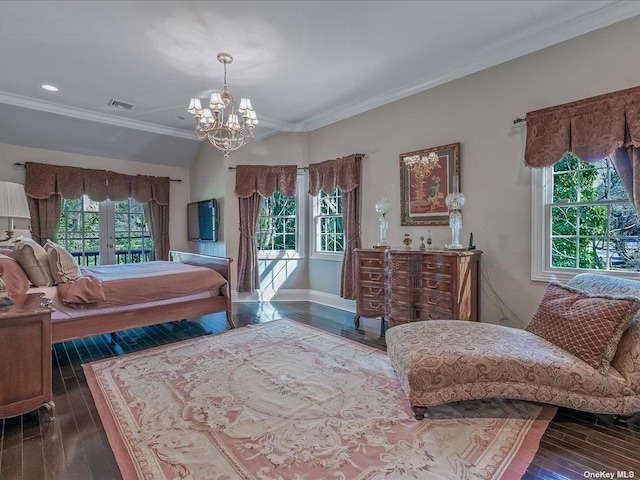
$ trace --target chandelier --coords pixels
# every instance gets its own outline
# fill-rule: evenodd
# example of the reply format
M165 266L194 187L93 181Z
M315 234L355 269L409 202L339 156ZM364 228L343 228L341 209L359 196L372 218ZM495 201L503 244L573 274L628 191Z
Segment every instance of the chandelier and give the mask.
M241 98L239 106L236 108L234 97L229 93L227 86L226 67L233 61L233 57L227 53L219 53L216 58L224 65L224 80L222 92L212 92L209 101L209 108L203 109L199 98L192 98L187 111L195 116L196 124L195 132L199 139L208 139L214 147L224 152L224 157L228 158L230 151L234 151L247 144L253 139L253 129L258 123L257 115L248 98Z

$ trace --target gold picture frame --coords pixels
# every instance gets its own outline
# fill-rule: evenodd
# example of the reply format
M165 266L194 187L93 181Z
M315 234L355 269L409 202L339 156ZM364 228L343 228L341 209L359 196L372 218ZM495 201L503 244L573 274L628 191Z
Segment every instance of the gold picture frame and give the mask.
M460 183L460 143L451 144L399 154L400 172L401 202L401 226L448 225L449 221L448 209L445 204L445 197L454 190L453 179L457 174Z

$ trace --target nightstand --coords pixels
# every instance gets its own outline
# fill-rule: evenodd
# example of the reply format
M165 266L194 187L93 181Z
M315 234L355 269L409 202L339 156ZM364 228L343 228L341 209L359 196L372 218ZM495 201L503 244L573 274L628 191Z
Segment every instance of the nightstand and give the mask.
M14 296L15 305L0 307L0 419L20 415L36 409L43 405L47 408L51 420L55 419L55 408L52 398L51 319L50 301L41 292Z

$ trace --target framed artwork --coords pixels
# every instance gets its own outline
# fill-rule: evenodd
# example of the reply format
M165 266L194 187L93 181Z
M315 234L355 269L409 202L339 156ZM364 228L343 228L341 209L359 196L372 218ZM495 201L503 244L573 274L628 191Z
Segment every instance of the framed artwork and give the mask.
M401 225L406 226L435 225L448 225L449 221L448 209L445 204L445 198L454 188L454 176L458 176L460 182L460 168L459 164L460 150L460 143L457 143L399 154L400 172L401 202Z

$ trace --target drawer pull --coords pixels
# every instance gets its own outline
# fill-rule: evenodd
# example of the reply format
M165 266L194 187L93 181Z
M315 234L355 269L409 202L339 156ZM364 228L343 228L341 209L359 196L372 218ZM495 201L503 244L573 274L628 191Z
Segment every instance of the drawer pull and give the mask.
M374 309L379 309L381 306L382 305L381 302L377 302L379 303L370 303L370 307Z
M427 269L433 270L438 269L438 265L437 264L427 263L426 266Z
M434 305L434 306L439 304L439 299L432 299L431 297L427 297L427 301L430 305Z
M372 280L377 281L381 279L382 277L382 275L380 274L369 274L369 278Z
M428 288L432 289L436 289L440 286L440 282L438 282L436 281L433 285L428 279L426 282Z
M382 293L382 288L369 288L369 293L374 295L378 295Z

